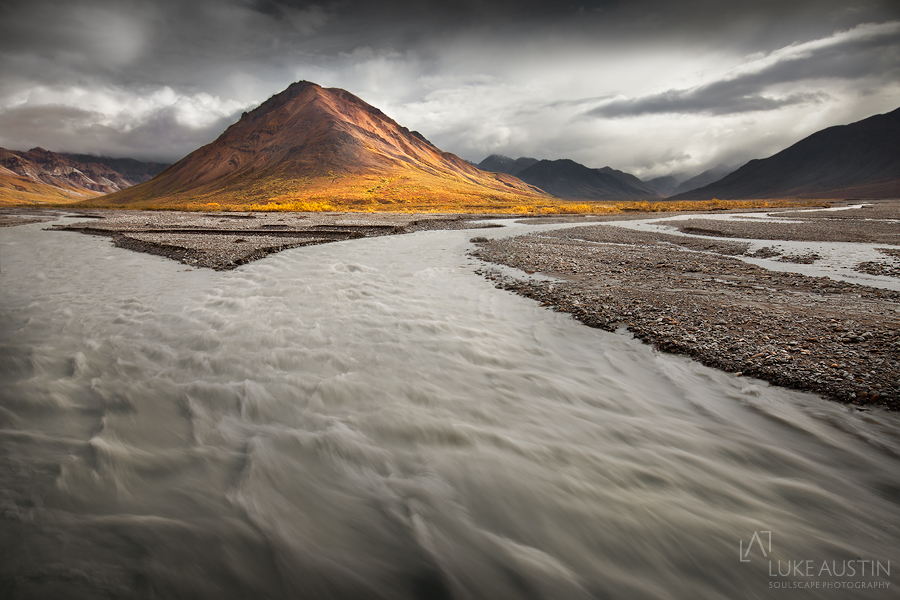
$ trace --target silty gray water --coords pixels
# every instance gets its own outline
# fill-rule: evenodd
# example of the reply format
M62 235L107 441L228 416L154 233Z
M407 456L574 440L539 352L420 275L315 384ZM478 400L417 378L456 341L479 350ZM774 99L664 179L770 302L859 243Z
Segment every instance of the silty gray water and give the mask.
M681 357L663 355L624 336L597 331L490 285L464 256L473 232L445 231L366 239L286 251L227 273L188 269L173 261L118 249L102 238L42 230L35 224L0 231L0 596L17 598L762 598L778 592L804 597L893 597L885 573L820 575L822 560L839 567L857 559L896 565L900 519L900 421L894 413L865 412L706 368ZM876 583L877 589L772 589L811 582ZM816 574L773 575L770 569L814 559ZM771 531L771 548L751 541L753 533ZM515 234L515 226L489 235Z

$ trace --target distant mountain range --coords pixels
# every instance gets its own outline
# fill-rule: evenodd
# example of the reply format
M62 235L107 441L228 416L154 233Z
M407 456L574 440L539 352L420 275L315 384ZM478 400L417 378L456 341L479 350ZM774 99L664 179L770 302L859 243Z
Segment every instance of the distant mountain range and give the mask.
M493 154L484 159L478 166L480 169L491 172L503 173L516 176L524 170L538 162L538 159L527 157L522 157L515 159L502 155L497 154Z
M165 169L169 165L126 159L119 159L78 154L60 154L40 148L34 148L26 152L9 150L0 148L0 202L30 202L44 200L69 201L73 199L86 198L118 191L148 180Z
M706 170L695 176L691 176L685 173L677 173L645 180L645 182L661 192L664 196L671 196L698 188L707 185L720 179L737 169L737 167L730 167L723 164L720 164L710 169Z
M578 200L656 200L704 186L720 179L736 169L720 164L693 177L682 174L674 174L643 181L631 174L608 167L593 169L568 159L554 160L541 160L525 157L515 159L494 153L477 165L480 169L512 175L561 199Z
M716 166L710 169L706 170L695 176L687 179L678 184L668 195L672 196L702 187L708 185L721 179L737 169L737 167L731 167L720 163Z
M148 181L169 167L171 163L145 162L130 158L114 158L81 154L61 153L60 155L74 161L84 164L99 164L107 167L122 176L126 182L130 182L129 186Z
M484 172L453 154L443 152L418 133L401 126L379 110L341 88L323 88L306 81L295 83L242 117L213 142L192 153L152 180L88 203L112 206L183 206L197 203L245 206L252 203L310 201L334 202L353 207L377 205L402 207L405 203L442 202L450 211L461 205L490 207L492 201L547 197L544 193L509 175Z
M673 196L672 200L805 198L875 198L900 196L900 108L887 114L877 115L852 124L827 128L808 137L769 158L752 161L718 181L697 189Z
M553 160L539 160L528 158L513 159L502 155L491 155L480 163L479 168L487 170L495 169L508 174L513 174L523 181L559 198L569 200L624 200L659 199L663 196L658 190L643 182L633 175L607 167L592 169L569 159Z
M660 192L663 196L670 196L685 178L678 175L667 175L645 180L644 182Z

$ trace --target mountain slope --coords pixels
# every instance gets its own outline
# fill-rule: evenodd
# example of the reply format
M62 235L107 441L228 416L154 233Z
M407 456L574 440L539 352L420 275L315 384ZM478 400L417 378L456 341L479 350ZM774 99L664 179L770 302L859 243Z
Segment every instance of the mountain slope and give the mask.
M521 157L517 159L513 159L507 156L494 154L489 156L476 166L485 171L502 173L517 176L520 172L538 162L537 158Z
M639 197L644 197L648 196L655 197L660 197L660 192L656 189L642 181L638 177L626 172L617 170L607 166L599 169L593 169L596 171L613 176L638 191Z
M827 128L808 137L769 158L751 161L736 171L717 182L673 197L673 199L742 199L793 198L900 197L900 108L890 113L874 116L852 124Z
M326 89L309 82L298 82L274 96L230 126L218 139L187 156L152 180L86 205L170 206L202 203L241 206L264 202L321 201L350 205L415 203L423 201L455 203L542 197L542 193L511 176L484 172L454 155L442 152L422 136L403 127L372 106L348 92L335 88Z
M552 160L541 160L517 174L520 179L545 191L559 198L570 200L631 200L660 198L660 194L657 190L630 174L607 167L599 169L592 169L568 159Z
M671 195L681 182L673 175L666 175L643 181L648 185L659 191L659 192L665 196Z
M25 152L13 151L0 148L0 203L70 202L113 192L130 187L142 180L131 179L102 161L111 161L129 165L135 171L146 170L149 164L131 159L101 159L87 155L67 155L51 152L38 147Z
M59 153L60 155L80 163L92 163L106 166L122 176L133 185L147 181L157 175L170 166L169 164L139 161L131 158L115 158L82 154Z
M716 166L684 181L678 185L671 193L671 195L676 195L705 186L720 180L729 174L735 171L736 169L720 163Z

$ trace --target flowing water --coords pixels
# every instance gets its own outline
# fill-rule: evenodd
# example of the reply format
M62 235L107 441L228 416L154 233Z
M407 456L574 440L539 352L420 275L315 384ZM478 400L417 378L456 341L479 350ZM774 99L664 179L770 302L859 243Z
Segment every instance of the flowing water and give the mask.
M900 418L875 410L866 412L707 368L681 357L663 355L623 335L599 332L490 285L465 255L472 232L443 231L349 241L282 252L228 273L190 269L172 261L115 248L104 238L43 230L35 225L0 230L0 598L572 598L894 597L900 532ZM522 226L513 226L477 235L509 235Z
M776 259L756 258L746 255L736 255L732 257L770 270L792 272L814 277L824 277L877 288L900 291L900 281L895 277L860 272L855 269L861 262L892 263L879 249L892 246L884 243L828 242L777 240L729 237L726 242L749 244L746 254L752 254L764 248L775 249L779 255L803 255L813 253L817 256L813 264L804 264ZM697 219L697 215L685 214L610 222L609 225L630 229L721 242L724 238L684 233L678 230L673 223ZM746 221L797 225L798 219L786 219L777 212L756 212L752 213L723 213L702 215L702 219L712 221ZM865 206L861 204L823 209L811 209L796 211L792 213L812 212L816 213L838 211L857 210ZM900 227L900 221L891 221Z

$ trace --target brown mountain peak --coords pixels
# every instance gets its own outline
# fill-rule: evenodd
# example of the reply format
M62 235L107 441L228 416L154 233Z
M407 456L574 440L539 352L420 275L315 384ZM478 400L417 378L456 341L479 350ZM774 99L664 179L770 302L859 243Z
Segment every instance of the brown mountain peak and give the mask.
M476 196L491 194L536 196L541 193L513 177L486 173L454 155L442 152L419 134L403 127L375 107L343 89L323 87L301 80L243 115L215 141L197 150L151 181L105 199L127 205L136 201L152 203L220 198L235 203L262 202L277 199L342 198L352 197L374 202L392 202L409 196L425 198L467 193Z

